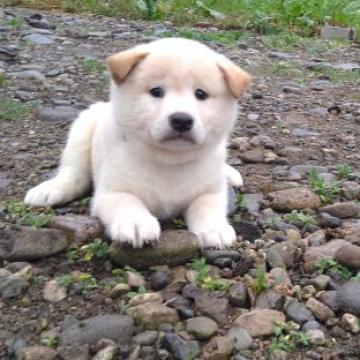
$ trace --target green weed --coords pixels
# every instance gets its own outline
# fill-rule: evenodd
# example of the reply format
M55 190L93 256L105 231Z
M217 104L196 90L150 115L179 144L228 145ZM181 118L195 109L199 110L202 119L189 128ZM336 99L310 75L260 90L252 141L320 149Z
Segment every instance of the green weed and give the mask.
M330 258L322 258L316 265L316 267L320 273L324 273L329 271L334 273L338 275L341 278L345 280L350 279L352 276L352 272L346 267L340 264L335 260Z
M247 202L245 195L242 193L237 193L236 196L235 204L237 209L241 209L242 208L246 205L246 200Z
M254 293L258 295L259 294L266 290L268 287L266 283L266 273L263 271L258 271L258 273L256 279L254 279L254 281L251 285L251 287Z
M293 210L291 213L284 215L285 220L286 220L289 222L299 222L306 226L316 224L315 216L305 214L296 210Z
M7 78L5 74L1 73L0 74L0 89L1 87L5 87L5 86L7 82Z
M134 298L137 295L147 293L147 291L145 287L141 286L137 289L137 292L133 291L127 293L127 297L130 299Z
M95 59L91 58L85 58L87 59L83 59L81 63L81 66L84 71L88 73L101 73L105 71L106 69L106 67L99 61Z
M350 166L346 164L338 164L336 168L336 173L339 178L344 179L348 178L353 172L353 168Z
M278 61L276 62L264 61L259 64L259 70L265 75L275 76L287 78L295 79L300 82L304 82L307 78L307 73L301 68L297 62L293 61Z
M0 120L5 120L10 121L17 120L23 117L28 113L29 109L29 107L25 105L18 101L9 99L1 99L0 102Z
M82 293L85 294L86 294L99 287L98 286L96 279L90 274L88 273L84 273L79 276L79 282L81 282L83 286L82 289Z
M67 288L73 283L72 277L70 275L66 274L63 275L57 278L57 282L59 285L64 287Z
M109 246L107 242L103 241L100 239L94 239L91 243L83 246L80 249L83 254L83 259L86 261L90 261L94 256L98 258L102 258L107 256L109 252Z
M332 182L326 183L324 179L313 169L309 172L309 182L310 186L313 190L320 198L321 202L324 204L328 204L332 202L340 193L341 189L338 182Z
M275 217L270 217L266 219L264 225L267 227L271 227L277 224L282 221L281 217L277 216L273 216Z
M18 18L12 18L7 21L7 25L8 25L17 30L21 30L24 26L24 21Z
M50 337L44 337L41 341L42 345L53 348L56 348L58 344L58 340L57 337L52 337L48 336Z
M171 223L175 226L180 229L182 229L186 227L186 225L183 219L179 218L175 218L171 220Z

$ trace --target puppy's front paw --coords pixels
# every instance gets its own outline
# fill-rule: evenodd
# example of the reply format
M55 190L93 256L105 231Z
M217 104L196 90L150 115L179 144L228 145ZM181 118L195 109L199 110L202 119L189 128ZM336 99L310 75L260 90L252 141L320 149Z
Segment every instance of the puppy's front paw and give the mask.
M202 248L213 247L220 249L232 246L236 239L236 234L232 226L227 223L226 221L218 222L216 220L212 221L207 221L197 225L189 230L198 235L199 243Z
M24 200L25 204L35 207L45 207L52 206L65 203L71 200L72 196L71 197L72 190L68 188L68 184L64 182L59 181L56 179L52 179L47 181L46 181L29 190L26 195Z
M159 240L161 231L159 222L154 216L147 212L143 211L135 212L137 211L131 211L126 214L122 213L115 217L115 218L109 229L111 238L114 241L130 243L134 248L141 248L144 244Z

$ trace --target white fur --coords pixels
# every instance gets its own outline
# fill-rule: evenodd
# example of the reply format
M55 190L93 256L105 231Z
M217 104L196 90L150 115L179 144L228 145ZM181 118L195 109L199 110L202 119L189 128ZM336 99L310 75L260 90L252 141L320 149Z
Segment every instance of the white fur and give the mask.
M72 126L57 176L29 190L24 201L31 206L51 206L65 203L78 197L88 190L90 183L94 182L95 191L92 203L92 214L100 218L113 241L128 242L135 247L141 247L146 243L158 240L161 231L158 220L184 213L189 230L197 234L201 246L221 248L232 245L236 237L226 218L227 206L227 180L234 186L242 186L242 176L234 169L225 164L226 152L226 139L236 118L237 102L230 92L222 74L217 67L217 62L225 60L208 48L196 42L180 39L165 39L143 46L149 53L121 85L112 84L110 103L97 103L81 113ZM194 118L194 126L190 133L191 140L166 140L172 131L167 118L175 112L185 112ZM165 89L166 95L160 99L149 96L148 90L159 85ZM198 88L204 89L210 94L209 99L202 101L195 98L194 91Z

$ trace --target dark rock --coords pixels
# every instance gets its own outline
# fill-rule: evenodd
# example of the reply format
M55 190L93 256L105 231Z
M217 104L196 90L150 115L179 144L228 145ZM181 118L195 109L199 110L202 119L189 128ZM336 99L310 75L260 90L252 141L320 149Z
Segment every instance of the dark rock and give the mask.
M114 263L122 267L127 265L137 269L146 269L158 265L165 265L174 266L183 264L190 261L198 255L199 248L196 235L185 230L169 230L163 232L160 237L160 241L151 245L144 246L142 249L135 249L129 245L125 244L120 244L113 242L110 249L110 257Z
M63 346L67 346L75 344L93 344L102 338L111 339L120 344L129 344L134 331L133 319L128 316L122 316L112 314L114 315L100 315L83 320L75 323L71 322L64 322L62 326L62 330L59 336L59 344Z
M171 273L168 271L159 270L151 274L150 279L151 288L155 290L160 290L166 287L171 281Z
M360 315L360 281L350 281L343 285L337 292L336 300L339 306L342 310L358 316Z
M285 241L283 242L277 243L273 245L269 248L265 250L267 262L268 262L271 268L279 268L288 269L292 268L295 262L297 253L297 247L289 241Z
M292 167L289 169L290 173L295 173L303 175L308 174L312 171L314 171L317 173L321 173L328 172L329 170L329 168L325 166L309 165L296 165Z
M27 343L25 339L21 337L17 337L8 343L7 348L7 354L9 359L13 359L15 355L16 351L27 346Z
M35 229L31 227L13 227L5 230L0 230L0 259L11 261L34 260L54 255L64 250L68 245L68 240L65 233L56 229Z
M228 331L228 336L233 339L236 351L240 351L245 350L251 347L253 343L253 339L252 338L247 331L248 330L238 327L233 327Z
M323 303L329 307L334 311L338 311L339 310L339 306L337 300L337 291L331 290L333 291L324 291L319 294L318 299Z
M46 108L40 111L39 115L38 116L40 120L45 121L66 121L64 120L70 121L74 120L79 114L80 110L75 108L71 106L57 106L53 108Z
M338 202L340 203L336 203L329 205L325 206L319 209L320 212L325 212L331 215L341 219L356 217L360 212L360 207L357 203L353 202Z
M201 256L205 257L207 263L214 265L218 259L227 258L232 259L230 260L236 261L240 258L240 254L238 251L232 250L212 250L206 249L201 251Z
M247 292L247 287L244 283L240 282L238 282L234 284L229 288L228 297L231 304L231 305L243 308L244 307L246 307L248 295Z
M255 241L253 240L257 239L261 238L261 233L259 227L254 223L243 221L238 221L240 222L233 223L233 226L237 235L241 235L244 240Z
M147 330L134 336L132 340L132 343L143 346L147 346L152 345L155 343L158 338L159 333L157 331L151 330Z
M188 319L186 323L186 331L194 336L196 339L201 341L206 340L213 336L216 332L218 328L218 327L217 323L213 320L207 317L202 316L198 316L191 319Z
M28 288L30 284L24 279L16 274L12 274L12 275L5 277L0 277L0 296L5 299L14 298L19 296Z
M268 289L260 293L256 299L256 308L266 309L283 310L283 309L285 302L285 296L282 294L273 289Z
M353 244L349 244L343 246L339 248L335 255L335 260L341 264L354 269L359 270L360 268L360 246L352 245Z
M236 276L242 276L246 274L254 265L255 261L255 255L251 251L245 250L240 254L240 258L233 268L233 275Z
M313 315L310 310L309 310L301 303L296 300L289 300L285 305L285 311L287 318L300 324L311 321L314 321L315 319Z
M222 257L224 258L219 258L215 260L214 265L221 269L228 268L230 268L232 265L232 259L230 258Z
M89 360L90 358L90 348L89 344L84 344L80 345L74 344L75 345L67 346L61 346L57 347L58 355L62 360Z
M322 227L335 228L342 226L342 220L325 212L321 212L317 217L317 221L318 225Z
M167 333L163 338L162 343L163 347L167 350L178 360L194 360L198 357L200 353L200 349L197 341L188 341L175 334Z
M309 330L316 330L321 328L320 322L319 324L316 320L312 320L314 321L308 321L304 323L301 327L301 330L305 332Z

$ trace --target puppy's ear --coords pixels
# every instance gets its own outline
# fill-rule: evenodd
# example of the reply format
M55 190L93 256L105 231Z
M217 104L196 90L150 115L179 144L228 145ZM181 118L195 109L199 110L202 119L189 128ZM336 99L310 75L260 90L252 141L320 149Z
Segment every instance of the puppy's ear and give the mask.
M251 76L247 72L243 70L234 63L229 60L225 59L224 61L221 61L217 64L220 70L223 74L229 88L232 94L235 98L239 98L246 89L250 86L251 82Z
M112 77L117 84L120 84L125 81L126 78L140 61L142 61L149 53L142 49L136 49L136 48L121 52L117 54L112 55L107 58L106 62L111 73Z

